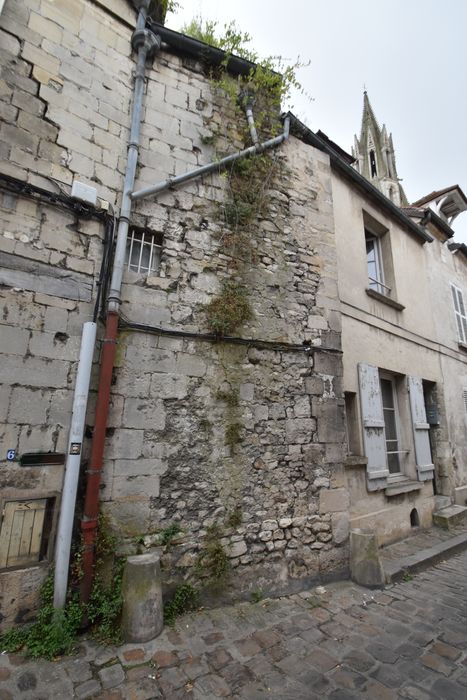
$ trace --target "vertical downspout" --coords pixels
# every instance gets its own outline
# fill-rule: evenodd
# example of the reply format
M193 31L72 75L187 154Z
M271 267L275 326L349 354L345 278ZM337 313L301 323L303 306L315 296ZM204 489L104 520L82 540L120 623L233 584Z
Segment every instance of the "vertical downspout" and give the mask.
M83 540L83 576L81 584L81 600L86 603L89 599L92 587L94 568L94 549L99 510L99 492L101 477L114 362L115 358L121 297L121 289L126 249L126 245L132 206L131 193L134 186L138 156L145 78L145 67L147 57L160 47L160 38L144 27L150 0L142 0L136 27L132 37L132 46L138 53L135 75L131 123L126 167L114 262L108 299L105 335L103 343L96 409L96 416L87 479L84 509L81 525Z
M54 608L61 609L65 606L66 599L70 553L77 491L82 454L81 449L83 438L86 412L96 335L96 322L87 322L83 324L83 329L75 388L66 462L55 550L54 587Z

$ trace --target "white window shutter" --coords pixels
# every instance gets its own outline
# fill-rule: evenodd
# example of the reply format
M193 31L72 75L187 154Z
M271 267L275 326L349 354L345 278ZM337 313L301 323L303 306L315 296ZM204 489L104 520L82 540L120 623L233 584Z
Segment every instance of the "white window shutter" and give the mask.
M384 419L378 367L360 363L358 367L361 410L363 426L363 431L365 455L368 461L367 466L367 486L370 491L381 489L386 487L389 474L387 463L386 447L384 427Z
M408 377L408 383L415 449L415 457L419 481L429 480L434 478L434 466L432 460L429 436L429 424L427 423L422 380L417 377Z

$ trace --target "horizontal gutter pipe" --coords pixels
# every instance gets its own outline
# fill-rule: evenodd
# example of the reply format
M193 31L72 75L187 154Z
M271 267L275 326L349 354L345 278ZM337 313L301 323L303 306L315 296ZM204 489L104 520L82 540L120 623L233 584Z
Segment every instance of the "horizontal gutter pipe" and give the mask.
M223 50L168 28L167 27L149 19L148 24L152 31L160 37L162 41L172 49L183 54L184 56L189 55L212 66L218 66L227 64L227 69L230 74L248 76L255 71L257 64L232 54L229 54Z
M65 606L68 581L68 574L77 490L82 452L81 448L83 440L85 421L96 335L96 322L85 322L83 328L71 419L64 479L55 549L54 592L53 604L55 608L61 609Z
M203 175L214 172L219 172L232 163L242 158L259 154L269 149L277 146L289 138L290 119L287 115L284 122L284 128L283 133L278 136L230 155L218 161L203 166L179 176L169 178L154 185L136 191L131 194L131 200L139 200L154 194L156 194Z

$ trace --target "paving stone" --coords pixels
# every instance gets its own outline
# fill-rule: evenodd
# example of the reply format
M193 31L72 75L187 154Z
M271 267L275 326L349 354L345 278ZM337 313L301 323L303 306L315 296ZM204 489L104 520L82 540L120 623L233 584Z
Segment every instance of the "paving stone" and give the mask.
M211 652L206 653L206 659L209 665L216 671L222 668L229 663L232 657L226 649L222 648L219 648Z
M35 689L37 685L37 678L35 674L29 671L24 671L26 672L21 673L18 678L16 684L17 688L22 692Z
M254 640L264 649L268 648L276 644L281 641L281 637L277 631L270 629L256 631L253 635Z
M158 676L158 682L162 692L167 694L170 697L171 692L180 688L186 684L190 680L180 669L173 667L175 668L168 668L161 670Z
M457 684L450 680L446 679L439 679L432 685L432 696L441 700L465 700L466 696L465 688L460 688Z
M449 676L455 668L455 665L435 654L427 653L420 657L420 660L423 665L439 673Z
M370 700L397 700L397 693L381 684L376 681L369 681L365 688L361 691L361 697Z
M162 668L174 666L178 663L178 656L174 652L162 650L155 652L152 658L158 668Z
M130 663L135 662L135 663L142 662L145 658L145 653L144 649L138 648L130 649L123 652L123 658L126 663Z
M351 690L361 688L368 680L362 675L345 666L341 666L336 670L334 671L330 677L337 686Z
M371 674L377 681L390 688L398 688L406 679L398 670L396 665L386 664L380 664L377 669L371 672Z
M402 657L407 658L415 658L421 655L423 650L418 646L407 642L402 644L395 649L395 653Z
M394 663L398 660L398 655L392 650L386 646L377 642L373 642L366 647L366 651L372 656L379 661L386 663Z
M240 653L243 657L249 657L253 656L261 651L261 646L251 637L249 637L235 642L235 645L238 649Z
M221 632L216 631L211 633L207 635L202 638L206 645L209 646L213 645L219 642L220 641L224 640L224 634Z
M345 689L338 689L329 693L327 697L331 700L358 700L358 695L349 691Z
M338 660L334 658L322 650L317 648L312 651L312 653L308 654L305 660L312 664L318 671L326 672L334 668L339 664Z
M186 675L190 680L194 680L200 676L208 674L210 671L208 664L202 659L198 657L190 657L190 659L181 665L180 668Z
M92 677L92 673L90 664L82 659L78 658L69 662L65 667L69 677L75 683L79 682L81 683L88 680Z
M221 697L226 697L232 694L230 688L224 679L218 675L210 674L197 679L192 688L200 693L201 693L200 698Z
M125 676L124 670L121 665L117 663L111 666L106 667L100 670L98 673L100 680L104 689L112 688L120 684L124 680Z
M432 695L426 691L416 686L412 685L408 685L399 689L399 693L400 697L404 698L408 698L408 700L432 700Z
M431 652L451 660L455 660L461 655L461 651L458 649L439 640L438 640L431 646L430 650Z
M101 684L94 679L91 679L75 687L75 696L81 700L85 700L88 698L90 698L96 694L101 690Z
M375 660L365 652L357 648L352 650L344 657L344 661L352 668L357 671L364 672L369 670L375 665Z

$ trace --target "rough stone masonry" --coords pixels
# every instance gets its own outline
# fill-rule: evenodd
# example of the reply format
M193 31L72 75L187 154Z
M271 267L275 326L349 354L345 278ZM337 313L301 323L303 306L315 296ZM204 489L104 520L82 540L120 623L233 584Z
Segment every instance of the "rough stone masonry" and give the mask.
M227 244L232 237L224 214L229 195L229 175L211 175L136 204L132 225L162 238L160 269L148 276L126 271L122 307L124 319L151 327L153 332L133 331L121 324L106 448L101 504L128 550L141 538L149 548L160 543L160 532L178 530L177 537L162 555L167 583L199 575L200 555L213 531L231 567L220 595L245 594L257 588L271 593L298 590L310 581L345 574L348 562L348 498L342 474L344 436L341 382L340 326L329 157L293 137L269 156L273 175L263 183L261 194L265 204L248 229L249 259ZM118 209L125 165L134 60L130 41L135 14L122 0L111 15L101 3L88 0L7 0L1 17L2 59L0 147L3 173L50 190L58 186L68 191L74 178L96 187L99 196ZM66 441L82 323L91 317L102 250L103 225L17 195L3 194L0 281L4 303L1 321L2 461L8 448L18 452L63 451ZM165 49L148 69L137 187L153 183L249 145L245 119L213 85L202 64ZM267 341L267 345L207 341L197 335L209 333L206 307L217 298L227 280L237 280L246 291L252 314L234 334L240 338ZM59 509L62 467L23 468L12 462L2 473L2 489L7 498L54 498ZM22 602L17 573L5 568L0 577L10 603L7 619L35 607L29 592ZM93 424L93 393L88 414L89 435ZM37 563L39 578L47 565Z

